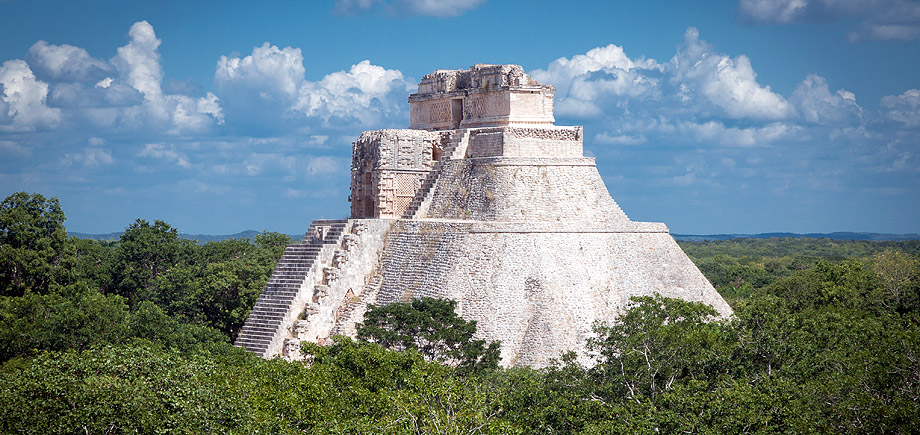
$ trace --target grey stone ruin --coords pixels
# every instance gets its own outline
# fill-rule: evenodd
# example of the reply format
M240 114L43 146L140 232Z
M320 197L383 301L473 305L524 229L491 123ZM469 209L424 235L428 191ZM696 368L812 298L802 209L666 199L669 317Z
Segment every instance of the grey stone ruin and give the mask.
M425 296L456 299L458 315L477 322L477 338L502 341L502 365L541 367L573 349L584 363L591 363L584 349L595 321L613 321L630 306L630 297L655 294L709 304L722 316L731 316L731 309L675 242L664 223L632 222L609 194L592 158L583 156L581 127L553 125L553 87L534 82L518 65L476 65L468 70L437 70L423 78L416 93L409 96L411 129L366 131L354 142L351 175L351 219L314 221L302 242L289 246L235 342L264 358L280 355L295 359L294 342L307 341L324 344L337 334L354 335L368 304L380 305ZM306 320L297 320L306 311Z

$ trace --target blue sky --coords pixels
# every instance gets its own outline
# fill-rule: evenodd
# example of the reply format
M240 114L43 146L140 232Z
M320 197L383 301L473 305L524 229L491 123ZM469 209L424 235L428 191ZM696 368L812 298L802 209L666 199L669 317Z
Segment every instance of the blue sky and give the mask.
M137 218L164 220L186 233L226 234L251 229L301 234L314 218L346 218L351 142L364 130L408 127L408 96L423 75L437 69L466 68L475 63L517 63L542 82L556 85L556 124L585 126L585 152L595 158L609 191L633 220L664 222L676 233L829 232L833 231L920 232L920 2L913 0L736 0L729 1L561 2L477 0L363 0L263 2L221 1L88 1L0 0L0 196L24 190L60 198L70 231L97 233L120 231Z

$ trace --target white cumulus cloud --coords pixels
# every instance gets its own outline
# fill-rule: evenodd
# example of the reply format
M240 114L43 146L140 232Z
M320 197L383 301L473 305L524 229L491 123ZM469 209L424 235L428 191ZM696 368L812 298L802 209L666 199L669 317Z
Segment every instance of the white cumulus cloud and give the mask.
M597 47L582 55L575 55L570 59L562 57L552 62L545 70L539 69L531 72L532 77L538 81L555 85L558 100L555 110L562 115L583 116L596 116L602 114L602 108L597 105L597 101L614 99L618 97L643 98L654 97L658 91L658 77L663 67L652 59L629 59L622 47L612 44L603 47Z
M885 113L888 118L903 124L906 128L914 128L920 126L920 90L916 89L910 89L900 95L894 96L886 96L882 98L881 105Z
M404 78L400 71L387 69L372 64L366 60L354 65L347 71L340 71L329 74L318 81L305 80L305 69L301 49L288 47L280 48L266 43L259 47L255 47L250 55L243 57L222 56L216 66L215 81L218 91L229 110L251 113L253 107L262 109L260 115L235 118L238 122L272 123L278 122L279 118L296 119L301 124L313 117L326 124L341 124L348 125L381 123L383 119L404 113L405 97L415 83Z
M158 50L161 40L156 37L153 27L146 20L133 24L129 32L130 43L118 48L116 56L110 60L120 73L120 80L143 94L144 98L143 110L127 114L139 123L151 119L165 125L167 133L179 134L189 131L202 131L214 123L223 124L223 113L216 96L209 92L205 97L195 98L179 94L164 94L162 90L163 74Z
M294 107L311 116L350 118L354 117L366 122L371 120L375 112L400 112L400 105L406 105L403 100L415 83L405 80L399 70L390 70L371 64L367 59L354 65L347 71L340 71L329 74L317 82L305 82L301 90L297 103Z
M862 114L862 109L857 105L855 95L848 91L840 89L831 94L825 78L815 74L811 74L797 86L790 98L803 120L810 123L828 125L850 125L857 121Z
M595 48L582 55L557 59L546 68L532 71L532 76L539 81L556 85L556 108L559 115L587 117L601 116L612 110L628 114L643 110L661 115L676 112L741 119L775 121L789 118L795 114L794 108L784 97L757 82L756 75L749 59L743 55L733 57L715 52L711 45L700 39L696 28L688 28L682 45L670 62L662 64L651 58L630 59L621 47L614 45Z
M112 63L120 71L123 81L144 94L147 99L156 99L161 97L162 70L159 62L160 58L158 48L161 42L156 36L153 28L146 20L133 24L128 33L130 40L128 44L117 49L117 55L112 58Z
M223 110L217 96L210 92L200 97L177 93L167 93L162 90L163 73L158 50L161 43L149 22L141 21L130 26L127 44L117 49L117 54L108 61L91 56L85 49L67 44L55 45L41 40L32 45L25 60L9 60L0 69L0 129L10 131L32 131L38 129L52 129L71 132L92 128L97 135L117 134L172 135L197 134L223 123Z
M686 86L686 91L700 93L710 102L722 109L726 115L732 118L781 119L790 116L793 112L792 106L780 95L773 92L769 86L762 86L756 80L756 76L748 56L740 55L734 58L712 52L709 44L699 39L699 31L690 27L685 34L684 44L671 61L672 73L671 81Z
M0 130L13 131L33 131L38 128L53 127L60 122L61 115L60 109L48 107L46 104L49 87L47 83L37 80L28 64L21 60L9 60L0 65L0 110Z
M38 76L46 79L60 81L77 81L82 82L99 80L103 78L113 70L112 66L103 60L92 57L85 49L66 44L58 45L50 44L44 41L38 41L30 47L26 60Z
M305 69L303 65L303 57L299 48L286 47L281 49L266 42L262 46L253 48L252 54L242 58L222 56L218 61L215 72L215 83L222 94L232 92L240 92L246 90L253 90L259 98L266 100L279 100L291 103L296 99L298 92L304 81Z
M732 56L718 52L712 45L701 39L696 28L689 28L675 55L666 63L653 59L629 57L623 48L615 45L600 46L585 53L552 61L546 68L530 71L533 78L556 87L555 110L558 119L593 124L594 134L588 142L628 149L630 145L646 144L687 147L696 146L726 150L748 147L811 147L820 144L865 143L885 136L869 132L869 125L878 119L878 114L867 111L859 105L855 94L844 89L832 90L824 77L814 74L807 75L789 95L782 95L759 81L751 60L743 54ZM901 95L883 98L881 114L909 129L920 125L920 91L910 90Z

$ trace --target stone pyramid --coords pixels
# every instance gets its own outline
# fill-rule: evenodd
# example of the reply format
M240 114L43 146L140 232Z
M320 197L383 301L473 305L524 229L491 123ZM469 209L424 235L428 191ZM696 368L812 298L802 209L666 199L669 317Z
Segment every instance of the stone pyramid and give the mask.
M659 294L709 304L725 317L731 309L675 242L664 223L632 222L608 193L592 158L583 156L581 127L553 126L553 87L535 82L518 65L474 65L470 70L437 70L423 78L416 93L409 96L411 129L366 131L354 142L351 179L351 219L313 221L303 241L288 247L235 342L263 357L299 358L299 343L304 340L323 344L335 334L354 335L368 304L380 305L425 296L455 299L459 316L477 321L479 338L502 341L502 365L542 367L568 350L575 350L585 362L585 345L595 321L612 321L628 307L630 296Z

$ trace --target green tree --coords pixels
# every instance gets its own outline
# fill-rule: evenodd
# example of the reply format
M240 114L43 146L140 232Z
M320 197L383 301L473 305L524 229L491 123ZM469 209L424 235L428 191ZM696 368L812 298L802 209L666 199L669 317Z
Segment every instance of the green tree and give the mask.
M486 380L491 388L497 391L495 407L501 410L500 417L528 434L579 433L591 422L603 420L611 416L610 402L600 399L597 393L598 389L597 383L589 376L588 369L577 363L574 353L567 353L562 359L549 367L539 370L523 367L518 367L490 373Z
M222 241L190 246L188 258L155 279L151 286L155 288L154 299L168 314L184 321L201 323L220 330L232 339L240 329L268 279L277 260L283 252L274 246L256 246L247 240L229 239Z
M920 270L917 259L900 251L889 249L873 256L872 269L880 279L879 294L878 298L882 301L883 305L891 309L903 311L920 307L920 299L918 293L918 276L920 276Z
M826 261L818 261L814 267L776 281L763 290L785 300L792 312L832 306L843 307L878 308L882 306L881 301L873 297L878 278L863 263L855 259L850 259L845 261L834 263Z
M70 237L65 245L64 253L58 267L57 280L58 285L68 285L83 282L105 293L111 293L113 288L113 266L116 250L116 242L110 241L100 241Z
M252 433L240 429L248 423L247 404L233 388L233 383L223 375L225 371L207 354L185 356L175 351L158 350L140 346L121 348L105 347L83 351L47 352L32 359L5 365L0 374L0 433L75 434L154 433Z
M283 254L285 248L292 242L289 236L275 232L263 231L263 233L255 236L254 243L261 249L269 251L270 255L275 258L280 258Z
M682 379L709 379L722 370L721 352L726 350L720 341L722 324L713 321L717 315L716 311L708 305L657 296L651 297L633 297L634 306L611 324L607 325L600 324L595 327L596 337L589 339L588 348L597 354L598 363L592 371L599 385L608 390L600 392L605 398L623 397L636 402L648 401L654 403L658 395L673 388L676 382Z
M177 230L163 221L156 220L152 225L144 220L138 219L126 229L120 238L116 254L117 292L128 299L132 305L142 300L157 300L156 279L172 268L187 260L191 250L191 242L179 238Z
M484 340L473 339L476 329L476 322L463 320L455 313L456 302L451 300L423 297L404 303L393 303L379 307L370 306L364 317L364 322L357 327L358 339L378 343L386 348L399 351L411 349L417 350L428 360L456 366L463 372L491 369L496 368L500 357L500 343L496 341L487 344Z
M54 281L55 268L61 260L67 236L64 226L65 216L56 197L48 199L37 193L31 195L24 192L17 192L6 198L0 205L0 295L21 295L28 289L44 293Z
M74 349L81 350L96 345L122 342L130 335L127 323L128 307L119 295L104 295L81 282L62 289L60 293L53 293L44 295L30 292L18 297L0 297L0 361L16 356L28 356L41 351Z

